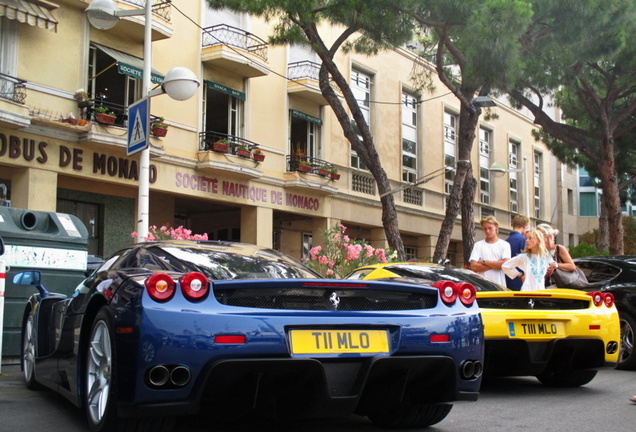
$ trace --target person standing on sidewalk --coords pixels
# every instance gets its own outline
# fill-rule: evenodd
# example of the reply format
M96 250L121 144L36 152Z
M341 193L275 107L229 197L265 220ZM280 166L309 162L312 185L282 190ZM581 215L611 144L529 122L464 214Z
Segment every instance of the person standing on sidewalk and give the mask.
M476 242L470 256L470 268L474 271L491 280L505 286L505 276L500 266L506 261L511 258L511 253L510 244L498 237L499 224L494 216L488 216L479 221L485 235L485 239L480 241Z
M526 242L525 233L530 222L529 218L523 215L515 215L512 220L512 230L506 240L510 245L511 251L511 257L514 257L526 248ZM520 277L512 279L506 275L506 285L510 290L520 291L523 282Z

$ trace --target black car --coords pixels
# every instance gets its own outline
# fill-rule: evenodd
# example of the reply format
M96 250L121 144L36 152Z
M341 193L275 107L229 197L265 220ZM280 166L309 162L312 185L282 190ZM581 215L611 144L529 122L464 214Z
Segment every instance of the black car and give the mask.
M621 332L621 350L617 369L636 370L636 352L634 348L636 327L636 255L619 255L617 256L594 256L574 259L577 266L582 269L588 280L590 286L584 289L589 292L594 291L610 292L614 295L620 318Z

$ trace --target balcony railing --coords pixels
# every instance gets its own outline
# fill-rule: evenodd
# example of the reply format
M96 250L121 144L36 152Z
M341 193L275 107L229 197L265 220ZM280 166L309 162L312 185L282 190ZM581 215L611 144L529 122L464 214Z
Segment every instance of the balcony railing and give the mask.
M220 24L203 29L203 35L202 46L205 47L223 44L242 49L255 55L262 59L263 61L267 61L267 43L258 37L246 31L224 24Z
M161 17L167 21L171 21L171 10L170 5L171 1L167 0L154 0L152 3L152 13L156 15ZM146 0L121 0L123 3L127 3L141 8L145 8Z
M324 176L328 176L335 167L333 164L321 159L304 155L287 155L286 159L287 161L287 171L292 172L296 171L315 174Z
M4 99L20 104L24 104L26 99L26 81L4 74L0 73L0 98Z
M307 79L318 80L319 78L320 64L311 61L303 61L291 63L288 64L288 79L295 80L303 79Z
M200 143L199 148L200 151L212 151L214 143L223 140L227 140L229 149L228 153L231 154L236 155L239 149L245 145L250 152L259 148L259 144L241 137L213 131L199 132Z
M366 175L355 173L352 176L352 190L362 193L370 195L376 195L376 183L373 177Z

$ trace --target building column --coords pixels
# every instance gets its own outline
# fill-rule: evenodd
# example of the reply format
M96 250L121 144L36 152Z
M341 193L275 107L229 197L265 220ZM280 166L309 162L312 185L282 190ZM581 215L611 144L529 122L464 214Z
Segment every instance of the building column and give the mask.
M268 248L273 248L273 210L268 208L258 207L243 207L241 210L241 242L254 244Z
M434 253L436 245L437 240L438 236L425 235L417 237L417 259L424 260L432 260Z
M337 219L327 218L316 218L318 217L312 219L312 246L324 246L324 232L330 229L341 222Z
M58 177L57 173L50 171L32 168L18 169L16 173L11 179L11 203L12 207L38 211L55 212L57 207L57 187Z
M389 245L384 228L373 228L369 231L371 231L371 237L369 240L370 245L377 249L377 248L386 249L390 246Z

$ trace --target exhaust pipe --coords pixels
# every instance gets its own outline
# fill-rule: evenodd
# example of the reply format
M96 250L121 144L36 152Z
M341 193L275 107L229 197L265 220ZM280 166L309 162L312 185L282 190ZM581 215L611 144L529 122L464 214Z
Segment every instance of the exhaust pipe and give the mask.
M170 373L167 367L162 365L151 368L148 374L148 380L153 386L160 387L166 384L170 377Z
M175 366L170 373L170 382L177 387L181 387L186 385L189 383L191 376L191 372L187 367L183 366Z

